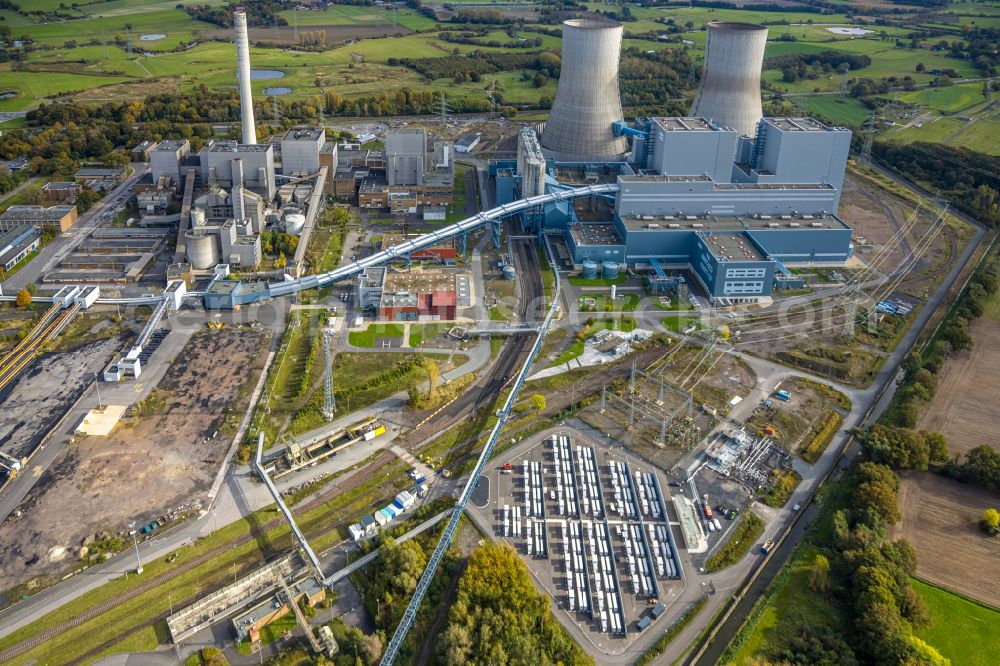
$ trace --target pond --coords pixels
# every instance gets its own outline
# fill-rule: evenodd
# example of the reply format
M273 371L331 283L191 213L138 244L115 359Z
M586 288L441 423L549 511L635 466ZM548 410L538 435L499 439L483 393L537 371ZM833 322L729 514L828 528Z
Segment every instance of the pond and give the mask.
M4 100L11 99L17 97L17 93L8 91L0 93L0 100Z
M153 34L144 34L140 36L140 41L156 41L164 39L167 36L164 34L155 33Z
M251 80L260 80L279 79L284 77L285 73L279 70L251 69Z
M875 31L857 27L828 27L827 30L835 34L849 36L863 36L874 32Z
M287 87L269 87L264 89L265 95L272 96L280 96L290 94L292 91L292 89Z

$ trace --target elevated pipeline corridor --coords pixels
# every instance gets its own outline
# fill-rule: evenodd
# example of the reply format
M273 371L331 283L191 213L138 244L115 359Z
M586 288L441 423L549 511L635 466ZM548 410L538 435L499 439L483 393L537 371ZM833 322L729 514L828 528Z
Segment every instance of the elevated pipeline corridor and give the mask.
M487 211L481 212L453 224L392 246L364 258L357 260L331 271L282 282L268 284L269 297L288 296L302 291L326 286L352 278L367 268L378 266L397 260L404 259L414 252L480 228L488 224L498 225L505 218L545 204L584 197L610 194L619 191L618 183L607 183L557 191L501 205ZM164 299L164 295L129 298L100 298L96 301L101 304L114 304L131 306L142 305L155 305ZM185 295L186 299L203 298L204 292L190 292ZM13 300L13 296L0 296L0 300ZM43 297L34 299L42 302L49 300Z

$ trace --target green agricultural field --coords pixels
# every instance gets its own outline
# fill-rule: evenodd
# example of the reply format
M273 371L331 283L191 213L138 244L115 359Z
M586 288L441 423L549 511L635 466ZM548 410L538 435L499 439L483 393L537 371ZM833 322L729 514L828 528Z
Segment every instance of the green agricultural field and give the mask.
M962 120L956 118L942 117L935 117L922 123L920 127L915 126L890 130L885 137L905 143L911 143L916 141L939 142L946 143L949 137L962 130L966 123Z
M917 636L935 647L956 666L988 666L996 663L995 638L997 625L1000 620L1000 611L969 600L945 590L914 579L910 583L925 601L932 619L932 626L915 631Z
M126 24L131 25L130 35L135 49L152 51L172 48L194 40L198 32L218 28L210 24L194 20L182 10L170 9L158 11L123 14L114 16L90 17L73 20L34 25L18 28L18 32L23 33L42 44L61 45L70 40L81 42L93 39L113 41L119 37L124 38ZM139 40L143 34L165 34L166 38L147 42Z
M846 96L802 96L790 98L792 102L806 113L817 116L831 123L859 127L871 116L871 113L858 99Z
M17 93L18 97L0 101L0 111L15 111L36 107L44 98L57 95L95 88L106 85L127 81L128 77L116 76L105 76L63 73L47 73L42 75L0 70L0 91Z
M917 91L904 92L898 96L901 101L912 103L938 110L944 113L956 113L986 102L983 93L983 83L969 83L942 87L921 89ZM992 97L997 97L995 92Z
M993 120L979 120L972 123L967 124L963 130L949 142L949 145L962 147L972 150L992 155L1000 155L1000 122Z

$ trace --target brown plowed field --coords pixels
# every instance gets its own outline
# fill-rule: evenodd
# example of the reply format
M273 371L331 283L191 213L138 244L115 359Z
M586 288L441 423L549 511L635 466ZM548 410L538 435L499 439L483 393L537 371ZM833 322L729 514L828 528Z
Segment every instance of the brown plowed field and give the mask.
M1000 539L988 537L979 529L978 522L986 507L1000 507L1000 494L965 484L928 472L902 472L899 502L903 520L891 529L891 539L905 537L916 549L918 557L917 573L920 577L943 587L1000 608L1000 588L996 584L995 572L1000 568Z
M983 316L970 324L970 332L974 341L973 349L956 354L946 362L940 374L934 399L922 413L918 424L919 428L943 433L946 437L952 454L963 454L976 447L985 444L998 448L997 435L1000 430L1000 411L996 408L1000 400L1000 298L994 296Z

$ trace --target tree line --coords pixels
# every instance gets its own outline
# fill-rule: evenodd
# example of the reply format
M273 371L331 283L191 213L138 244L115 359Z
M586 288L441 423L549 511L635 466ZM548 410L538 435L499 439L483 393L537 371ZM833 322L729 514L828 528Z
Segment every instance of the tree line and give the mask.
M1000 489L1000 454L988 445L980 446L968 452L963 460L951 458L943 434L915 430L921 407L932 399L937 387L937 376L948 357L959 351L971 349L973 340L968 330L970 322L983 315L987 303L1000 287L1000 260L994 259L972 276L956 307L944 324L938 337L932 341L924 353L911 352L904 361L905 380L897 391L892 407L880 424L861 434L860 441L866 457L876 462L903 469L926 470L933 465L937 471L960 481L995 490Z
M249 26L263 26L288 25L287 21L277 13L282 10L291 8L291 2L276 2L272 0L248 2L243 5ZM190 16L195 19L223 27L233 27L233 11L237 5L214 6L201 4L184 5L179 6Z
M977 152L964 148L935 143L919 142L904 145L885 141L875 141L872 151L879 161L914 181L928 184L932 189L939 190L941 196L949 200L951 205L993 227L1000 225L1000 157Z
M437 645L440 660L448 666L486 664L561 664L572 666L594 663L553 617L548 598L535 590L526 567L512 548L506 544L487 542L477 548L471 555L458 587L457 599L449 611L447 624Z

